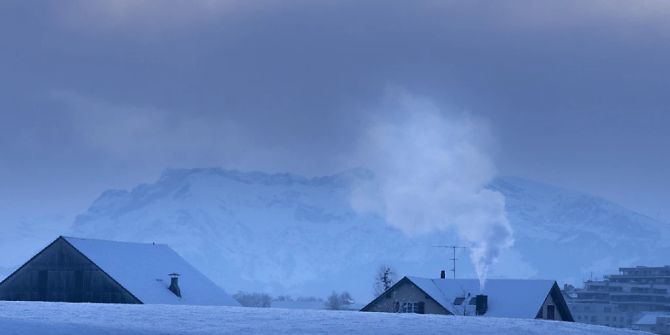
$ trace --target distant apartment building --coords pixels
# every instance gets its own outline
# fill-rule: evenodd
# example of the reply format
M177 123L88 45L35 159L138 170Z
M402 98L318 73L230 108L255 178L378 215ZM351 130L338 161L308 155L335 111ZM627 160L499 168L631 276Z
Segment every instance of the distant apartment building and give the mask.
M600 325L621 328L630 328L647 312L661 312L670 311L670 266L656 267L637 266L628 268L619 268L619 274L605 276L603 280L590 280L586 282L584 288L565 288L564 293L565 297L576 322Z

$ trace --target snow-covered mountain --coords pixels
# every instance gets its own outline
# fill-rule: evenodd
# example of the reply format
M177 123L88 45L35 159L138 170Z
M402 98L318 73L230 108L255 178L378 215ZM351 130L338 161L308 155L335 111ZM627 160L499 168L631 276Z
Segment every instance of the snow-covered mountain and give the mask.
M563 281L579 283L584 279L605 274L618 273L618 266L647 265L661 265L670 264L670 225L658 221L622 207L604 199L587 194L563 189L514 177L497 178L490 188L505 194L508 217L515 230L515 244L514 249L522 253L524 258L537 272L537 276L553 278Z
M132 241L168 243L196 266L231 293L240 290L287 294L324 296L334 290L348 290L357 298L365 300L371 297L374 271L382 263L391 264L400 275L437 276L440 269L451 269L450 249L434 247L458 242L450 231L410 237L388 225L380 217L354 212L349 203L352 186L375 177L367 170L353 170L332 176L309 178L288 174L272 174L211 169L167 170L155 183L140 185L130 191L105 191L85 213L77 217L72 232L78 236ZM670 263L663 257L670 249L667 242L668 228L653 220L596 197L515 178L500 178L489 186L506 196L510 220L515 232L516 245L506 252L492 271L493 277L539 277L578 282L593 272L597 274L615 271L618 265ZM474 276L466 254L462 252L458 265L458 277Z

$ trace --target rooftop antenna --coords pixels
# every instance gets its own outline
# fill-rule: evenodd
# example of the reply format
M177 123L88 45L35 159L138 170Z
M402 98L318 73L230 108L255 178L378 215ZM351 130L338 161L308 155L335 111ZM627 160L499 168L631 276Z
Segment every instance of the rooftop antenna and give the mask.
M449 259L452 261L453 266L451 270L450 270L453 274L453 279L456 279L456 261L458 258L456 257L456 253L457 249L466 249L466 247L454 245L438 245L433 247L444 248L451 248L453 253L452 254L452 258Z

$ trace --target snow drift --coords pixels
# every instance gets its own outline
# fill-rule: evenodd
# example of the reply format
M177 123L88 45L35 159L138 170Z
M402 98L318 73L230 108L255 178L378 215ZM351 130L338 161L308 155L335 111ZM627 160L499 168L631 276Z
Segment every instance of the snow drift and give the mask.
M61 303L12 302L0 302L0 326L4 335L27 334L40 335L123 334L343 334L433 334L458 335L463 334L480 335L493 333L503 335L543 335L547 334L594 335L643 334L634 331L566 322L512 319L404 314L295 310L231 307L156 305L75 304Z

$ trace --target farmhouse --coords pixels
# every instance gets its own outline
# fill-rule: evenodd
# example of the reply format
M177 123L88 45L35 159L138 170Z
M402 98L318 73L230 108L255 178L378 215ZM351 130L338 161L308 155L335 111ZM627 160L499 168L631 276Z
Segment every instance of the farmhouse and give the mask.
M535 280L493 279L487 280L484 291L480 293L480 284L478 279L448 279L444 278L434 279L414 277L404 277L394 285L361 310L368 312L414 313L425 314L468 315L476 315L488 317L495 317L573 321L572 316L556 282L551 280Z
M66 237L60 236L26 263L0 283L0 300L80 302L146 304L224 305L240 305L222 289L194 268L167 245L123 242Z

